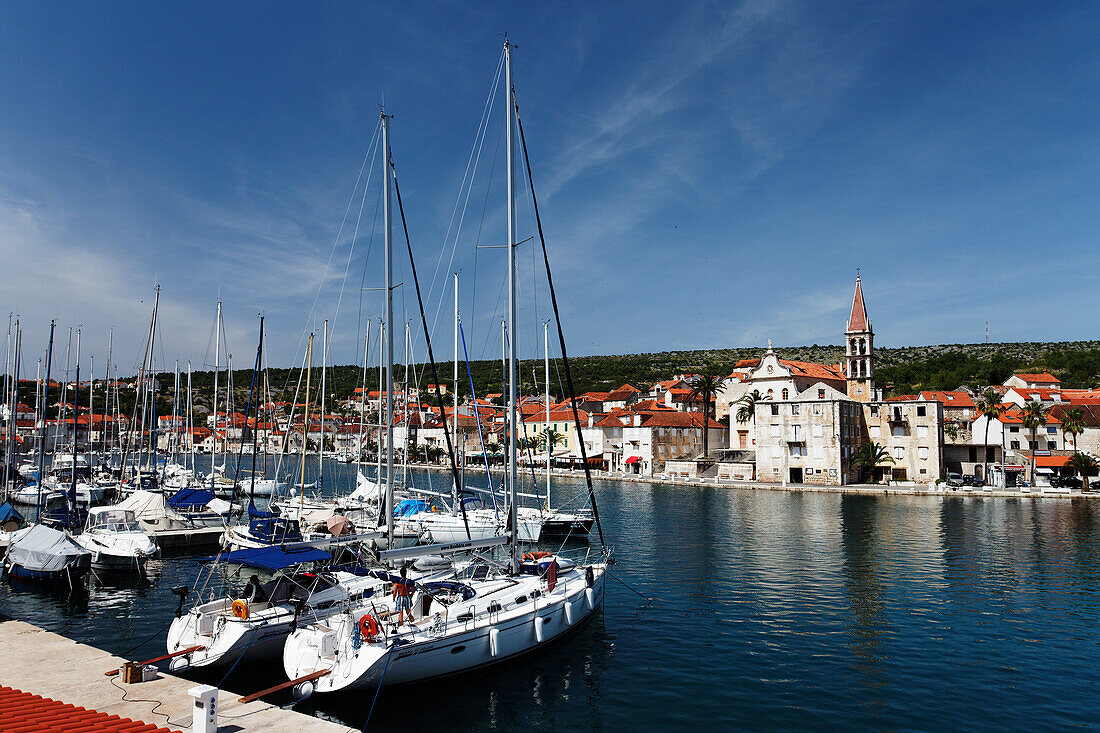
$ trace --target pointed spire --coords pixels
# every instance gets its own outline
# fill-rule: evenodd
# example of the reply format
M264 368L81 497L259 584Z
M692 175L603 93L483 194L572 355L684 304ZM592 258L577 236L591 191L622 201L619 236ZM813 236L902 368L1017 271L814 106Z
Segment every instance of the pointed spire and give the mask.
M854 333L869 331L871 330L870 321L867 316L861 286L861 278L857 274L856 284L851 313L847 327L847 332Z

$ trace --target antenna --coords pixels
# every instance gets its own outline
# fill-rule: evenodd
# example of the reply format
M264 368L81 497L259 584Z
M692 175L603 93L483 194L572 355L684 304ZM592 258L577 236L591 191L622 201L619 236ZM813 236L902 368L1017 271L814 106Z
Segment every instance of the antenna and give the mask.
M989 343L989 322L987 319L985 322L985 343Z

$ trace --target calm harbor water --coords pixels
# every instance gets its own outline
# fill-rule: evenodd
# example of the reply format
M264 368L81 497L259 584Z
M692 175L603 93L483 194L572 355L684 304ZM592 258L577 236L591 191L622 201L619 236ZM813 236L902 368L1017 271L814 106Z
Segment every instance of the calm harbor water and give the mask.
M1094 671L1098 658L1100 601L1100 511L1091 501L934 497L870 497L682 487L605 481L597 487L605 533L617 556L603 614L570 638L523 660L456 680L381 691L370 729L514 730L723 728L728 729L967 729L997 727L1036 729L1095 726L1100 714ZM171 586L193 583L201 557L175 556L155 562L149 582L127 588L90 582L87 594L53 596L21 586L0 588L0 611L115 652L123 652L152 635L155 639L132 655L143 659L163 652L164 627L176 606ZM371 692L343 698L314 696L296 709L362 728L371 705ZM225 686L249 691L279 680L270 670L240 665ZM446 484L443 473L415 472L417 484ZM580 481L556 480L564 495L581 488ZM220 674L197 678L218 684Z

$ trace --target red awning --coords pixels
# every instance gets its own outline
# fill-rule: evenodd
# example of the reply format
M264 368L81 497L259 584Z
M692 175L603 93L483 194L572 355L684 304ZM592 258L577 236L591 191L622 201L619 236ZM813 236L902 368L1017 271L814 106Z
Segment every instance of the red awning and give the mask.
M1041 467L1062 467L1066 466L1069 460L1069 456L1036 456L1035 459L1036 466Z
M637 463L641 461L641 456L631 456L624 462L627 464L632 464Z

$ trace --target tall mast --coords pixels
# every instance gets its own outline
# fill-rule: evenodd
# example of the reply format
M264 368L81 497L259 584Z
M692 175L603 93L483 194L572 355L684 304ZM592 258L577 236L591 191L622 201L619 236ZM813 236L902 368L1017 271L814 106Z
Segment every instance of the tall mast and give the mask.
M101 447L104 454L108 453L108 424L109 426L108 414L110 406L110 401L111 387L110 382L111 368L113 357L113 327L111 327L109 333L109 341L107 361L105 369L105 386L104 413Z
M299 509L301 509L304 503L305 483L305 468L308 443L309 421L310 388L312 364L312 354L314 334L312 332L309 337L307 356L307 370L305 404L303 419L303 435L302 452L300 464L301 478L301 490L299 494Z
M88 457L89 468L91 466L92 442L92 431L94 414L94 395L93 391L94 383L94 355L90 355L89 378L89 382L88 425L86 437L86 453Z
M384 340L386 356L385 388L386 404L386 464L387 478L385 507L387 516L387 528L388 548L393 550L394 524L393 484L394 460L393 431L394 408L393 389L393 327L392 287L393 267L392 211L391 190L392 173L390 161L389 119L384 110L380 111L382 126L382 144L384 179L383 200L384 206L385 278L385 322L387 326Z
M377 469L376 478L378 482L382 482L383 470L383 455L382 444L383 436L381 422L383 420L382 409L382 399L381 395L384 388L384 353L383 355L386 327L384 320L380 317L379 358L379 394L380 392L378 420L380 421L377 432L376 449Z
M51 320L50 327L50 335L47 349L43 404L42 410L39 416L41 420L41 444L39 458L39 467L38 478L36 482L37 489L36 506L36 524L39 518L42 500L42 483L44 476L45 448L47 432L46 411L48 404L48 391L50 378L55 325L55 321Z
M518 422L517 411L518 398L516 372L517 350L516 327L516 260L515 256L516 234L514 147L514 96L512 70L511 43L506 40L504 45L507 94L506 148L507 152L508 290L508 428L509 525L511 529L511 557L513 570L516 566L517 512L516 500L517 466L516 431Z
M403 486L408 487L408 472L410 441L409 402L410 352L410 325L407 320L405 327L405 372L403 390L403 401L404 423L402 481Z
M366 415L367 379L368 361L369 357L370 329L371 323L369 318L366 323L366 331L364 351L363 371L359 415L359 427L360 425L356 463L356 486L358 486L359 477L362 472L362 463L364 430Z
M458 449L458 414L459 401L458 390L459 386L458 375L459 349L459 272L453 273L454 281L454 356L452 389L453 393L453 418L454 434L453 445ZM453 498L457 505L458 499L458 486L454 485ZM477 404L473 405L475 419L478 419Z
M186 420L189 439L188 444L191 460L191 470L194 474L195 466L194 429L192 395L192 368L190 360L188 360L187 367L187 416Z
M550 510L551 470L552 444L550 438L550 384L548 338L548 322L544 322L544 349L545 391L545 415L544 436L546 448L546 511Z
M211 456L210 483L211 491L215 491L215 470L218 445L218 416L217 412L218 392L218 381L220 365L219 359L222 310L222 303L219 297L217 304L215 331L215 357L212 413L213 417L213 446Z
M321 396L320 419L320 431L321 435L318 456L318 477L316 483L318 491L322 490L323 486L323 458L325 446L326 378L327 355L328 345L328 320L324 320L322 347L322 359L320 388Z
M73 410L73 452L72 477L69 496L69 509L74 512L76 508L77 460L77 425L79 406L79 373L81 331L78 327L76 341L76 359L75 382Z

